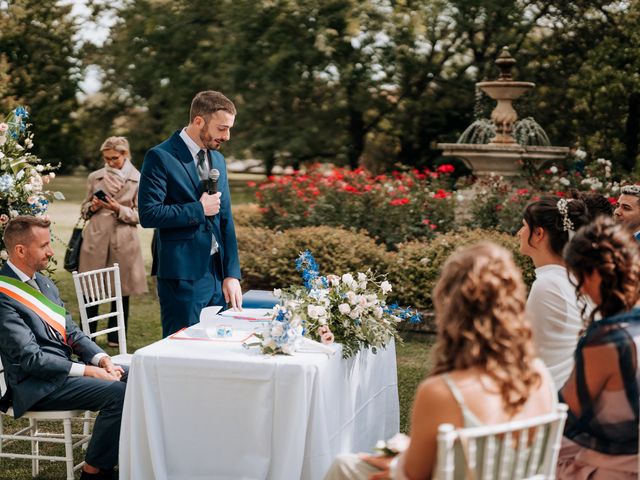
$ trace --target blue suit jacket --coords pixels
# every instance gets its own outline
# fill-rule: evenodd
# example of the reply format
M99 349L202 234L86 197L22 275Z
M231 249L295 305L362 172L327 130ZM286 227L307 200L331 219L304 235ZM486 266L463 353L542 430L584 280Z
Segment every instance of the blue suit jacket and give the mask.
M94 356L104 351L85 335L67 313L66 322L67 346L54 336L41 317L15 300L0 292L0 356L5 372L5 376L9 389L3 401L11 400L15 416L19 417L41 399L60 387L68 376L72 364L71 353L75 353L84 363L89 364ZM43 294L57 304L63 306L58 289L52 281L40 273L36 273L36 281ZM18 278L13 270L6 263L0 270L0 275Z
M193 158L177 130L169 139L148 151L142 165L138 201L140 222L143 227L158 229L157 248L157 278L191 280L201 279L209 267L212 231L218 243L224 277L240 278L240 267L235 229L231 209L231 201L224 157L218 151L210 151L210 166L219 170L218 190L221 194L221 208L219 213L212 217L205 217L203 208L199 200L202 192L201 184Z

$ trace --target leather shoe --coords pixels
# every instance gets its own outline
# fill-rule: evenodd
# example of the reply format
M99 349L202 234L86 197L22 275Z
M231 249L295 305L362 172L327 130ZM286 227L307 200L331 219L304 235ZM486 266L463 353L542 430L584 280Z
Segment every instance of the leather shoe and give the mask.
M83 470L80 477L80 480L118 480L118 476L113 468L108 470L101 470L96 473L89 473Z

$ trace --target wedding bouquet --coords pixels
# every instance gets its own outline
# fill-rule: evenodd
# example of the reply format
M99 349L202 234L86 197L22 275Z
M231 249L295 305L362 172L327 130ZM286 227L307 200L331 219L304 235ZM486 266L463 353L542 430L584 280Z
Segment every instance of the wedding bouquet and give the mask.
M45 190L44 186L55 177L53 171L56 167L49 164L43 164L39 158L29 151L33 146L33 134L28 132L28 112L22 107L18 107L3 119L0 120L0 264L9 257L2 241L4 228L11 218L22 215L46 216L49 203L52 199L64 199L62 193Z
M347 358L356 354L360 349L369 348L375 353L378 348L384 348L392 338L399 339L396 326L400 321L405 320L416 323L421 321L419 314L407 308L402 308L395 304L389 305L386 302L387 295L392 291L392 286L384 277L370 272L346 273L340 276L334 275L320 276L317 263L309 251L304 251L296 261L296 269L301 272L304 286L293 286L286 289L275 290L274 294L281 299L281 305L274 308L274 316L263 339L263 351L267 353L289 353L295 350L297 344L303 335L323 342L331 333L335 340L343 345L343 357Z

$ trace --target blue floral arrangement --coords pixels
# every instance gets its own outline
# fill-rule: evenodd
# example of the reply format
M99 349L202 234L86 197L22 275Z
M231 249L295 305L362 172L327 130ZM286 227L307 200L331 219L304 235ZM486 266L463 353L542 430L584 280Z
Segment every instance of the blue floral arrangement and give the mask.
M266 329L263 338L263 350L267 353L293 353L303 336L307 336L315 340L322 341L329 335L342 345L342 353L345 358L353 356L363 348L371 348L374 354L378 348L384 348L392 338L400 341L397 331L398 322L405 321L416 323L421 322L421 317L414 309L400 307L396 304L387 304L387 296L392 290L392 286L383 275L375 275L370 269L366 272L346 273L342 275L320 275L318 264L309 250L301 253L296 262L296 268L301 274L304 285L275 290L274 294L281 299L281 305L275 307L273 319Z
M24 107L19 106L0 121L0 264L8 258L2 238L5 226L11 218L21 215L30 215L46 217L49 204L53 199L64 199L62 193L49 191L44 188L55 176L54 170L58 167L43 162L35 155L30 152L33 147L33 134L29 132L28 113Z

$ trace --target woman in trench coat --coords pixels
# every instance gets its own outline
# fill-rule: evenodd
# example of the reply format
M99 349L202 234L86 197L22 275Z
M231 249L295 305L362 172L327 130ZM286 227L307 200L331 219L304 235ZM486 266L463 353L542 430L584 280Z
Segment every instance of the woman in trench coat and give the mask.
M125 327L128 323L129 305L129 296L148 292L147 284L137 227L139 222L137 201L140 172L131 164L129 144L125 137L108 137L102 145L101 152L105 163L105 167L91 173L88 178L87 194L82 204L82 215L89 221L84 230L79 262L79 273L112 266L115 262L119 264L124 311ZM108 336L108 346L118 346L117 332L110 332ZM86 309L89 317L97 315L98 306ZM109 327L116 326L116 318L109 318ZM115 311L116 305L113 301L110 311ZM94 332L97 324L91 323L91 327ZM100 191L104 192L105 196L95 193Z

